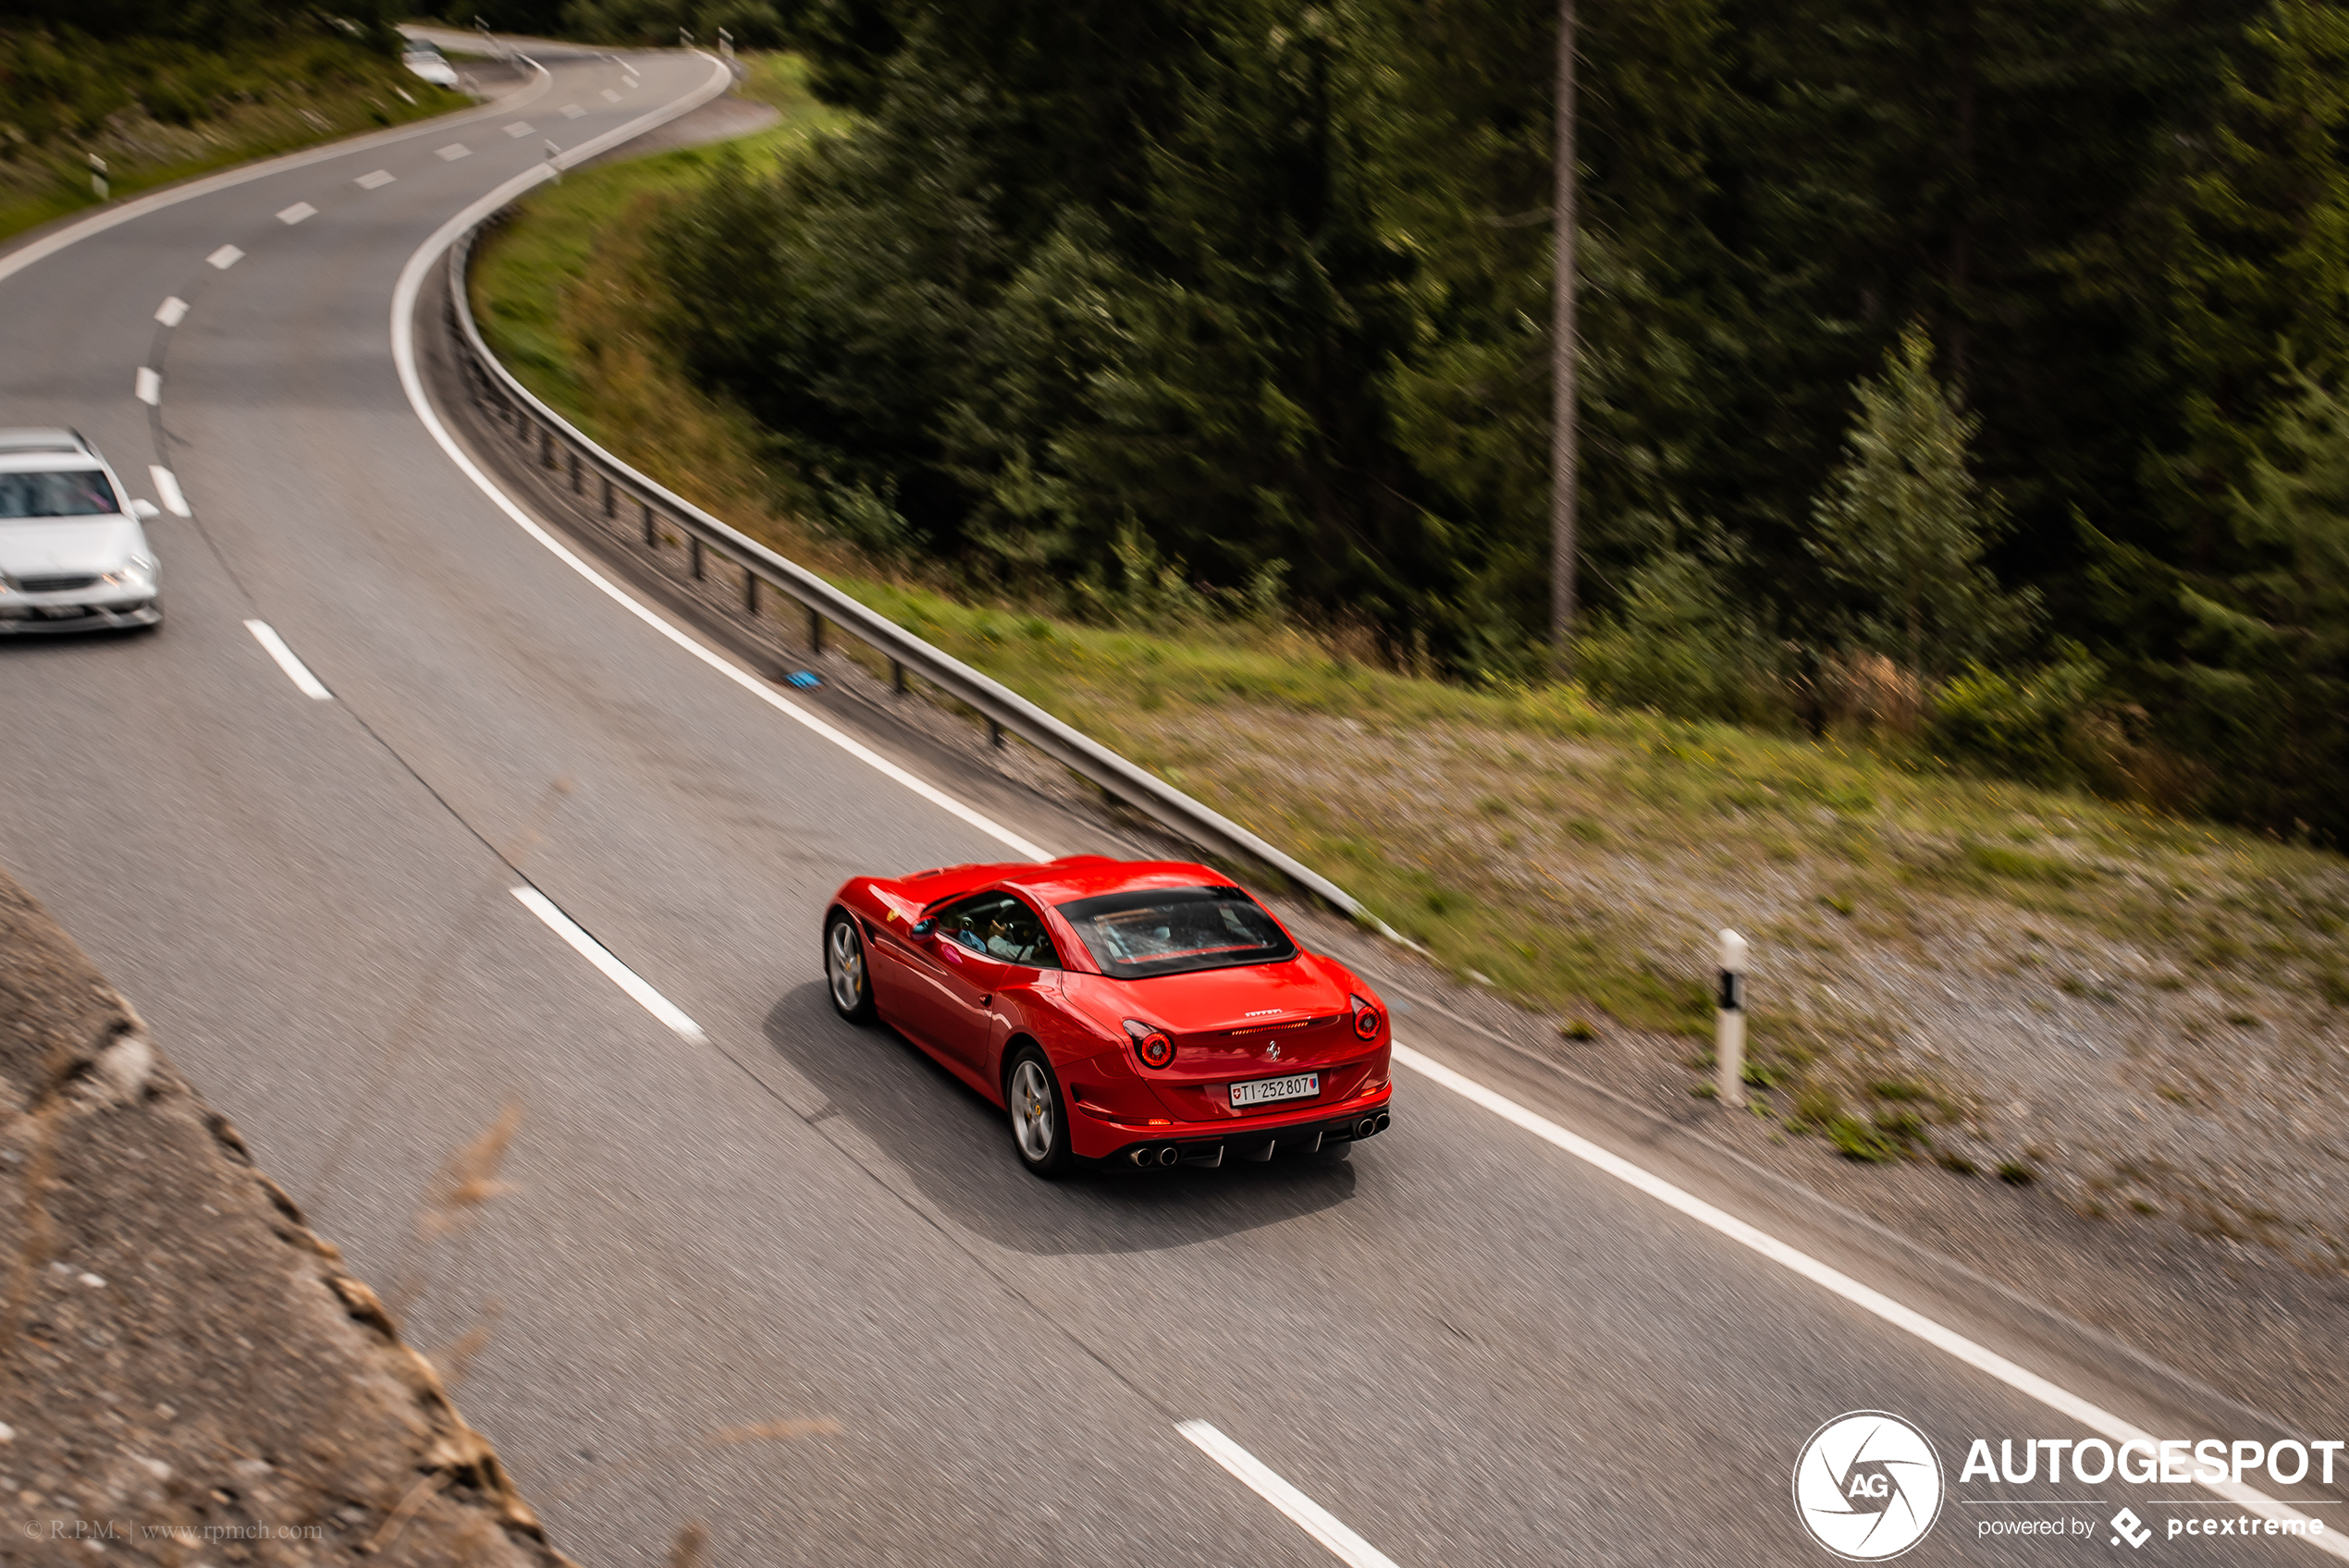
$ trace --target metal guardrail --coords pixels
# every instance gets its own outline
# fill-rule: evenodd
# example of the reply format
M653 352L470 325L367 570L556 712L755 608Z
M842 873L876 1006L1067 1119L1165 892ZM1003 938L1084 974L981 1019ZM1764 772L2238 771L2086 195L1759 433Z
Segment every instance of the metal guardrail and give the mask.
M692 582L707 582L707 555L719 557L741 576L742 596L732 613L757 619L763 592L771 592L797 606L807 617L808 645L820 652L828 623L890 660L894 689L904 693L909 670L983 717L998 745L1005 733L1016 736L1158 826L1212 852L1260 863L1327 906L1392 938L1403 940L1344 890L1263 839L1046 713L1021 696L855 601L820 578L672 493L591 441L520 384L489 349L472 313L465 277L477 228L464 236L449 251L447 315L470 397L520 456L567 477L572 495L598 498L604 519L618 521L623 508L635 509L639 527L623 535L657 556L668 530L683 535Z

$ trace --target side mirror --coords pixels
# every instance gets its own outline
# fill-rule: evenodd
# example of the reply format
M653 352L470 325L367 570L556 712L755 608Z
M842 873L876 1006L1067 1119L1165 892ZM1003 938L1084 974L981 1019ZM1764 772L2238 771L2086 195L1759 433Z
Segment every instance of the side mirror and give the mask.
M143 499L134 499L130 504L129 510L134 517L142 520L149 520L160 514L160 508L155 503Z
M927 918L914 924L909 930L910 937L916 940L926 939L934 933L937 924L935 918Z

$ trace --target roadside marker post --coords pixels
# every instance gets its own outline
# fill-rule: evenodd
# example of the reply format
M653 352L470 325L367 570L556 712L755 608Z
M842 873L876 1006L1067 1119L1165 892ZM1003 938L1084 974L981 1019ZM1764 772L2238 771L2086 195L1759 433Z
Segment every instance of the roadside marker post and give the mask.
M1724 928L1718 935L1718 987L1716 1004L1716 1097L1725 1106L1740 1109L1744 1104L1743 1073L1746 1023L1744 989L1749 950L1745 939L1736 931Z

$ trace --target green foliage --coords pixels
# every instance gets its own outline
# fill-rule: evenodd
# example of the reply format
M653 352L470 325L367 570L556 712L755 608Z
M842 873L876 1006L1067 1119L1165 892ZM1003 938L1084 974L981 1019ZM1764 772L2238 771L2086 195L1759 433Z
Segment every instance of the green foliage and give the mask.
M2182 151L2181 197L2166 211L2159 242L2165 349L2177 388L2179 436L2151 465L2155 498L2176 534L2175 561L2202 570L2226 552L2231 519L2230 492L2244 485L2278 406L2296 396L2290 365L2277 357L2281 343L2306 365L2333 374L2349 365L2349 316L2341 308L2349 282L2349 13L2321 0L2273 0L2247 30L2242 57L2223 63L2212 126Z
M2349 412L2337 393L2306 374L2286 367L2293 398L2275 408L2261 449L2250 459L2247 486L2229 496L2229 513L2244 568L2224 582L2183 586L2180 596L2192 623L2184 683L2209 750L2257 761L2257 772L2231 778L2219 786L2237 812L2336 840L2349 836L2349 813L2342 785L2349 757L2343 717L2349 711Z
M16 31L0 16L0 158L20 157L19 148L100 136L111 116L142 113L169 126L189 127L248 105L295 93L344 91L363 87L385 92L398 68L344 32L329 31L305 18L261 40L249 35L257 29L229 27L221 43L204 47L170 35L89 36L72 29Z
M2107 669L2076 643L2064 643L2059 661L2035 669L2002 671L1975 663L1937 689L1927 716L1926 739L1937 755L1974 764L1989 772L2052 786L2075 781L2084 777L2084 755L2091 743L2083 728L2103 701Z
M705 45L715 46L723 29L739 47L765 49L781 47L791 42L792 29L784 12L769 0L566 0L559 15L558 29L568 35L605 43L646 46L676 44L681 31L689 31Z
M308 32L322 27L320 12L291 0L0 0L0 31L19 27L54 28L103 43L168 40L213 50L289 31ZM332 12L338 35L361 40L381 52L397 48L395 22L408 13L403 0L338 0Z
M1689 554L1674 551L1636 570L1618 612L1598 616L1593 632L1577 642L1575 671L1593 694L1613 704L1648 708L1675 717L1777 725L1786 722L1789 705L1778 648L1759 630L1750 613L1741 613L1729 602L1721 570Z
M2268 629L2316 626L2270 580L2292 547L2238 518L2262 457L2293 472L2277 410L2295 397L2280 342L2328 385L2349 366L2348 13L2325 0L2010 0L1995 7L1830 0L1628 0L1583 11L1580 110L1581 540L1590 619L1573 656L1593 692L1667 714L1783 726L1797 692L1816 727L1856 671L1952 761L2332 834L2321 779L2345 724L2314 642ZM697 381L756 418L832 533L930 561L968 585L1116 621L1187 596L1225 616L1280 562L1285 606L1306 619L1370 627L1386 660L1498 687L1546 674L1553 8L1391 0L811 0L776 14L810 48L816 91L862 117L789 169L714 179L658 226L666 329ZM573 24L609 35L671 27L691 0L574 0Z
M1847 458L1814 509L1811 545L1832 580L1852 596L1848 635L1862 647L1892 657L1926 678L1937 678L1966 661L2003 652L2018 641L2036 610L2035 594L2006 595L1981 561L1989 542L2006 524L1998 498L1980 493L1968 453L1979 422L1962 411L1932 372L1932 341L1913 324L1887 356L1883 376L1861 380L1854 391L1860 410L1846 438Z

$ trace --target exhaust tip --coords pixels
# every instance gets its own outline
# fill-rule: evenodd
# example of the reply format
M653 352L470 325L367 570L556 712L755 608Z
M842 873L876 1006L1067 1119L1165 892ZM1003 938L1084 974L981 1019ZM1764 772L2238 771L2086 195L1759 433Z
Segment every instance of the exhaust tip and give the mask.
M1138 1148L1129 1152L1128 1158L1131 1163L1137 1167L1144 1167L1152 1162L1153 1151L1147 1148Z
M1386 1130L1390 1123L1390 1117L1388 1113L1382 1112L1375 1118L1373 1131L1380 1132Z
M1374 1134L1378 1129L1375 1117L1365 1117L1359 1124L1356 1130L1357 1137L1368 1137Z
M1162 1147L1156 1152L1157 1163L1162 1167L1171 1167L1177 1163L1180 1157L1177 1147L1170 1145Z

